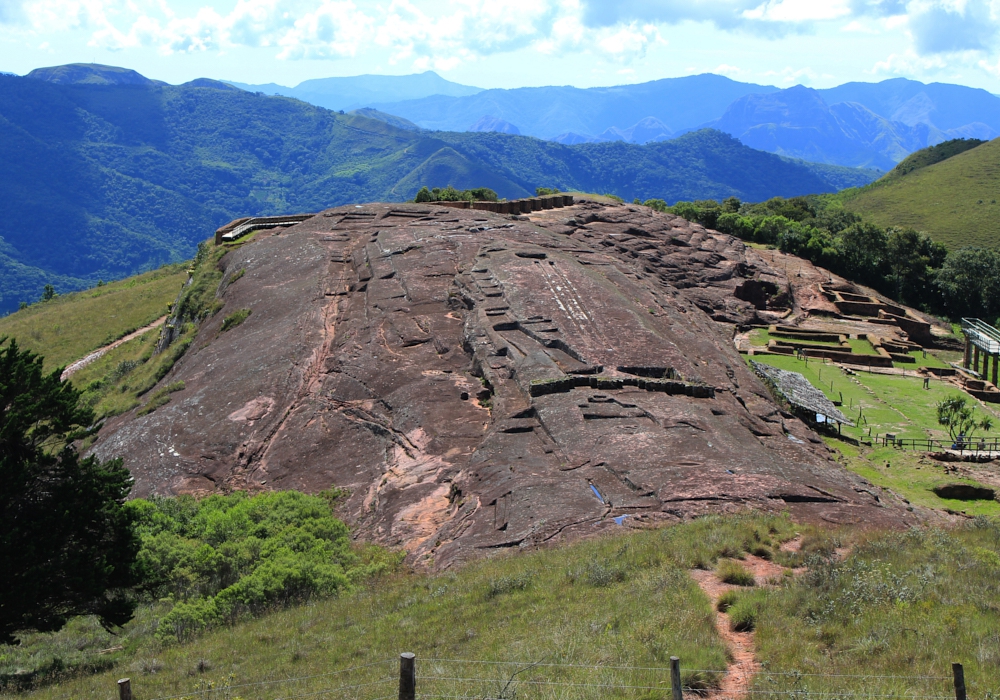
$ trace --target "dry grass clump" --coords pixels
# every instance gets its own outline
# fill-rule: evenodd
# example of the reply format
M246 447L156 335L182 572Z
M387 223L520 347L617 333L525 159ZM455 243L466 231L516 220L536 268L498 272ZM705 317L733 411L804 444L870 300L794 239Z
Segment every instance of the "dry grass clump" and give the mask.
M743 565L737 561L730 559L721 560L716 569L716 574L722 582L734 585L743 586L754 586L756 582L753 573Z

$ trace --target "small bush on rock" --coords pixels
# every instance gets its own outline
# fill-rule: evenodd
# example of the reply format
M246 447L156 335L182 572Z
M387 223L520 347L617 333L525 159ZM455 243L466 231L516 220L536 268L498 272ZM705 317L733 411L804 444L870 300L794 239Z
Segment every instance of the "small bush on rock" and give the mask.
M224 319L219 332L225 332L240 325L251 315L252 311L249 309L240 309Z

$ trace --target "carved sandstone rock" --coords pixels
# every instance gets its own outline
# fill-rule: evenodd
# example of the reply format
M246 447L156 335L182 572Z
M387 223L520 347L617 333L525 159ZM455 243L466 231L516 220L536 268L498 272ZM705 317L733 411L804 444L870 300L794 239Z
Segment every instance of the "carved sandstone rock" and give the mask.
M372 205L335 208L284 231L265 233L224 257L223 265L246 273L222 292L225 309L204 323L196 341L163 382L185 381L170 403L145 416L126 415L109 422L94 450L103 457L122 455L136 479L135 494L201 492L230 489L290 488L317 491L334 485L351 491L342 512L363 539L405 547L416 561L443 566L490 549L543 543L614 528L753 506L837 522L899 522L906 512L879 502L876 490L832 461L824 444L801 422L782 413L733 348L733 324L751 321L788 296L788 281L735 239L644 208L583 202L569 208L536 213L529 222L484 212L417 205ZM221 335L217 330L226 314L242 307L254 311L243 324Z

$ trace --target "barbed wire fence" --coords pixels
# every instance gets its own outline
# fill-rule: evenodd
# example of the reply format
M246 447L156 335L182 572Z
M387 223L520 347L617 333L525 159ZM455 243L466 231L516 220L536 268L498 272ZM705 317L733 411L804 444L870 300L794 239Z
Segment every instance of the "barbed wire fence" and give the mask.
M886 675L773 671L754 663L749 671L734 674L731 669L681 669L680 658L670 657L670 666L595 665L538 661L492 661L428 657L417 660L413 653L402 653L398 659L385 659L321 674L243 683L204 683L186 693L149 698L133 689L129 677L117 681L118 700L292 700L296 698L334 698L341 700L527 700L603 700L608 697L674 700L777 700L832 700L836 698L864 698L874 700L968 700L963 664L953 663L952 675Z

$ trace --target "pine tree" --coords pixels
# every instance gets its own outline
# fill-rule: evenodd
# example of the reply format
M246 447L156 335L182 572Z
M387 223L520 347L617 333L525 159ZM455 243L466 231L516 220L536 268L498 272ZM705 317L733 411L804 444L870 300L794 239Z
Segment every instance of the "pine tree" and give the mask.
M56 631L73 615L95 614L106 627L125 624L136 609L131 589L141 582L136 560L139 546L131 512L123 505L133 481L119 459L103 462L94 457L81 458L72 443L90 433L94 412L79 405L79 391L60 379L61 369L45 375L40 355L20 349L15 341L0 337L0 643L12 643L20 630Z

